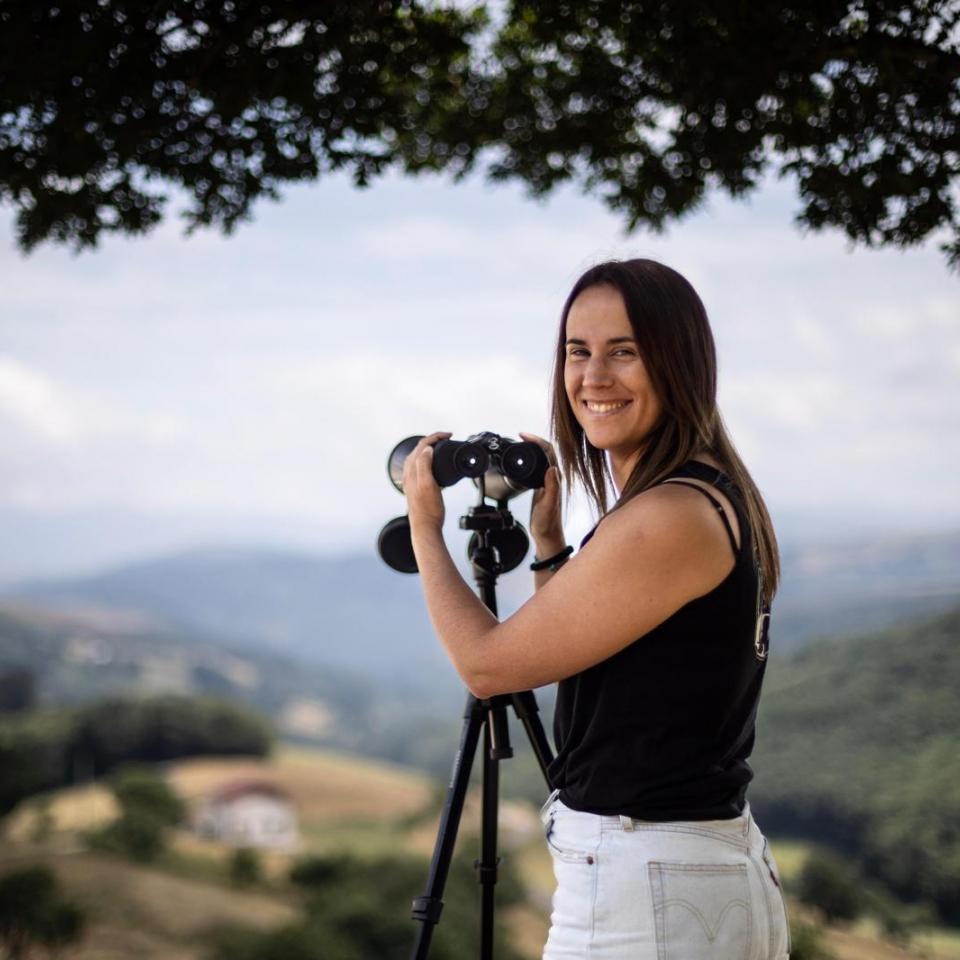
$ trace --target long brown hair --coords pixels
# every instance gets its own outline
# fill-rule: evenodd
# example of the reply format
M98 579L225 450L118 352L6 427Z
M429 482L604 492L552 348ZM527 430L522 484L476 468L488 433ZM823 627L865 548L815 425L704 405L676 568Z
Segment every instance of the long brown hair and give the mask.
M726 430L716 403L717 362L715 345L704 306L690 283L674 269L649 259L603 262L583 273L572 289L563 308L555 358L552 409L552 428L568 486L577 477L602 516L608 509L608 484L613 485L606 453L590 444L568 401L564 379L567 317L575 298L588 287L603 285L616 289L622 296L638 347L663 409L661 419L648 436L644 450L628 478L613 509L645 491L697 454L711 454L742 493L757 555L765 601L770 604L779 582L779 553L773 526L763 499Z

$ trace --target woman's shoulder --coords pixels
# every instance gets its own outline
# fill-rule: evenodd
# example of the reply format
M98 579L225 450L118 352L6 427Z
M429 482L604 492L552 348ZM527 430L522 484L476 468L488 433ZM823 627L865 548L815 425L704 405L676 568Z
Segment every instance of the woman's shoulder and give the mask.
M606 537L621 537L628 542L639 536L648 542L670 544L674 549L678 547L694 561L705 561L713 568L710 555L718 557L725 566L730 559L731 542L723 521L718 518L718 503L731 529L734 549L738 551L741 542L739 517L729 489L722 481L726 475L711 464L701 463L702 470L695 466L688 470L676 472L675 479L685 482L673 482L674 475L636 495L606 515L596 529L598 537L602 532Z

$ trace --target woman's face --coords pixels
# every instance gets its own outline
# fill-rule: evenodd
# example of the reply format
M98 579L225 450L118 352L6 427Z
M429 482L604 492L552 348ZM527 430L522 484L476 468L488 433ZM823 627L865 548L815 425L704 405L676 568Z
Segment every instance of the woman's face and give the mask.
M567 317L564 374L566 394L574 414L592 446L610 452L615 482L621 487L651 431L660 419L662 407L639 351L621 294L614 287L603 285L590 287L580 293L573 302Z

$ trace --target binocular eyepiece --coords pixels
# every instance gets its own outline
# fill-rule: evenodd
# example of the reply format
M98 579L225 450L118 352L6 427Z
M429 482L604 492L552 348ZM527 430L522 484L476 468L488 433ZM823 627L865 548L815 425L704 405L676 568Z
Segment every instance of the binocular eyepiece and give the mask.
M462 441L448 439L440 440L434 446L432 469L435 480L440 487L448 487L465 478L471 479L481 492L481 504L485 496L498 502L499 510L489 506L475 508L477 529L482 522L500 555L502 571L512 569L521 562L529 546L527 535L519 524L515 524L505 508L505 501L527 490L543 487L549 463L546 453L538 444L526 441L515 441L491 432L480 432ZM387 564L399 572L416 573L417 566L412 547L408 518L404 516L391 519L381 531L378 540L378 551ZM402 477L405 462L423 435L408 437L396 445L388 457L388 475L395 488L403 494ZM503 514L510 522L501 517L500 529L493 528L494 514ZM468 553L472 555L477 543L475 534L468 546ZM472 528L461 519L461 526Z
M504 501L527 490L542 487L549 464L546 454L538 444L526 441L518 442L491 432L480 432L461 442L450 439L441 440L434 445L433 476L440 487L449 487L464 478L471 478L479 488L481 476L485 495L499 501ZM388 458L388 473L393 484L399 492L403 493L402 478L404 462L423 436L411 436L398 443Z

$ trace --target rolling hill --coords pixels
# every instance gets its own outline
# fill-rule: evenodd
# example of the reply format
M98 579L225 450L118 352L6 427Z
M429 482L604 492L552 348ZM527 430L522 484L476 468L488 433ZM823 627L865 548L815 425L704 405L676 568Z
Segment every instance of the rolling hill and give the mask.
M790 659L772 662L759 717L757 749L751 762L757 773L750 797L762 826L771 833L824 841L858 858L866 871L906 898L930 901L953 923L960 923L960 698L960 607L944 614L838 642L813 642Z

